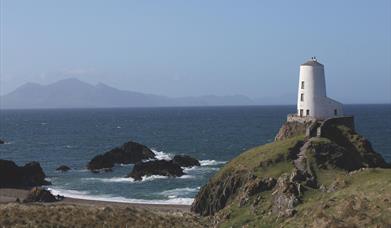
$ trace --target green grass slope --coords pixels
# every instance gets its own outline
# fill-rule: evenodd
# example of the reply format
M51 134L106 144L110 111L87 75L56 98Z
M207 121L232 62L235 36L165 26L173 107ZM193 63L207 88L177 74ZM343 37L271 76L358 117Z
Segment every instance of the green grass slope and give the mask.
M209 220L218 227L387 227L391 227L391 170L380 155L374 152L369 142L352 130L342 126L335 126L328 132L330 137L316 137L306 140L303 135L296 136L271 143L248 150L226 164L199 192L192 206L192 211L203 215L205 220Z

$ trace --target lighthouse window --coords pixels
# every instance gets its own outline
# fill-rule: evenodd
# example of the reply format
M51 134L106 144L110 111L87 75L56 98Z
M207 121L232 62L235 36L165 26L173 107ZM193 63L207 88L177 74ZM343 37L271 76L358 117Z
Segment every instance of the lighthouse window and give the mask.
M309 116L310 114L310 110L307 109L306 111L306 115Z
M337 116L338 114L337 109L334 110L334 115Z
M303 117L303 109L300 109L300 117Z
M302 81L301 84L301 89L304 89L304 81Z
M303 101L304 101L304 94L302 92L300 100Z

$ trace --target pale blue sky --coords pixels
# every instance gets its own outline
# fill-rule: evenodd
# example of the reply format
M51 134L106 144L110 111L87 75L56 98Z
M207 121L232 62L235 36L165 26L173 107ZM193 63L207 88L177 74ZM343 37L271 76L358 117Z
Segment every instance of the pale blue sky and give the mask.
M296 93L299 65L314 54L325 65L328 93L332 97L346 103L368 103L391 102L391 4L389 0L363 1L315 1L168 1L46 0L1 0L1 63L0 94L6 94L27 81L47 84L63 78L74 77L93 83L102 82L121 89L172 96L186 96L212 94L218 95L241 94L251 97L270 97Z

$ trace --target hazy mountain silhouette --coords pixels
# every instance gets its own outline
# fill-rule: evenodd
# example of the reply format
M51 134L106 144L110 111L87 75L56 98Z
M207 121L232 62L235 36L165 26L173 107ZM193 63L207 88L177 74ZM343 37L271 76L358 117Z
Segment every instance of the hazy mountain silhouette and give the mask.
M27 83L8 94L1 97L0 102L0 107L5 109L38 108L84 108L107 107L143 107L176 106L210 106L233 105L252 105L257 103L253 100L243 95L223 96L212 96L214 95L195 97L185 97L175 98L129 91L120 90L101 83L94 85L86 83L74 78L66 79L47 85L42 85L35 83Z

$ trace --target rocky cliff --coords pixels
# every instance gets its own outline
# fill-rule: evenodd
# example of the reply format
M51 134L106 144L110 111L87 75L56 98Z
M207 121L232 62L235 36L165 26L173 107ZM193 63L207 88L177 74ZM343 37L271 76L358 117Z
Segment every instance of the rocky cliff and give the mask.
M322 137L305 137L306 128L310 125L291 123L284 124L277 136L275 142L254 148L241 154L227 164L201 188L191 208L195 212L209 217L216 225L224 227L251 225L306 227L318 226L323 227L336 226L334 227L384 225L391 224L391 211L390 207L391 193L386 190L391 188L391 171L390 167L379 154L374 151L368 140L356 133L352 127L336 122L328 125L322 131Z

